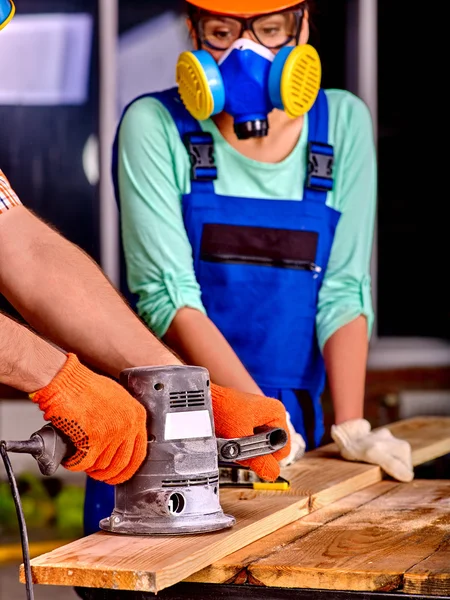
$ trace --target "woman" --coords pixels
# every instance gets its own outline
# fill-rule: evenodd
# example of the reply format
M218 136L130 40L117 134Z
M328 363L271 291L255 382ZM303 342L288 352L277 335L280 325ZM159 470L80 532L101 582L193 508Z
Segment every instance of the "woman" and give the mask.
M188 24L197 52L181 55L177 70L178 88L139 98L126 108L115 141L113 173L121 211L123 241L130 289L140 297L136 309L149 326L189 363L207 366L215 383L282 399L297 433L297 457L304 439L309 449L319 446L324 432L321 396L327 374L333 401L335 421L332 433L345 459L374 461L396 478L407 480L413 478L409 446L387 434L372 433L363 416L364 386L369 337L373 321L369 268L376 202L376 165L371 116L362 100L343 90L319 90L320 63L308 44L310 2L294 0L192 0L188 5Z

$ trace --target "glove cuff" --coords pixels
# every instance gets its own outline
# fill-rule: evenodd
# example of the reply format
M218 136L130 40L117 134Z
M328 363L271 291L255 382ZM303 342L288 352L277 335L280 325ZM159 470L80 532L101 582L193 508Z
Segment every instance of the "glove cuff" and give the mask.
M67 390L70 390L71 397L80 395L89 383L92 377L91 371L81 364L75 354L69 353L66 361L62 368L48 385L30 395L31 400L40 406L39 407L44 413L50 406L56 396L60 399L65 397Z
M333 425L331 428L331 437L338 446L340 451L347 449L355 442L361 438L367 436L371 431L371 424L365 419L353 419L344 422L338 425Z

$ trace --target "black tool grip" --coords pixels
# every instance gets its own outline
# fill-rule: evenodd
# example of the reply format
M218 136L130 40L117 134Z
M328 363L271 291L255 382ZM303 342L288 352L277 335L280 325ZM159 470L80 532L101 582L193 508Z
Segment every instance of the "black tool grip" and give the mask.
M260 427L255 434L247 437L229 439L217 438L218 458L219 462L232 462L245 460L259 456L270 454L283 448L286 444L288 440L288 436L285 430L281 428Z
M32 435L30 439L26 441L9 441L5 443L7 452L31 454L36 460L41 473L46 476L50 476L54 474L64 459L74 453L75 449L69 439L63 434L50 424L43 427Z

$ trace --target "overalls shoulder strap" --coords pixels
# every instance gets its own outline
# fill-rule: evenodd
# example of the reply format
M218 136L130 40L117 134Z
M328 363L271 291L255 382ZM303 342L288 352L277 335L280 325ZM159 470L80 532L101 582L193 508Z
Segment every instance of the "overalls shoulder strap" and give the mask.
M332 146L328 143L329 123L329 113L327 96L324 90L320 89L317 99L308 114L308 166L307 175L304 187L304 192L303 199L309 201L317 202L325 204L327 199L327 193L333 189L333 177L334 151Z
M117 129L113 145L112 168L112 176L117 205L120 206L118 180L118 146L120 126L127 111L134 103L143 98L148 97L157 99L169 112L185 145L190 157L191 165L191 178L193 182L203 182L212 185L211 181L217 178L217 170L214 162L213 141L211 134L202 131L200 124L186 109L179 96L177 86L168 90L140 95L129 103L123 111Z
M201 127L197 120L190 114L182 102L176 87L164 92L153 94L151 95L158 99L165 107L171 115L173 119L190 158L191 166L191 191L205 193L214 192L213 182L217 177L217 168L215 164L214 153L214 141L211 134L207 132L203 132Z
M120 118L113 144L111 171L115 197L118 208L120 211L120 199L118 175L118 159L120 126L127 111L137 101L146 97L152 97L161 102L171 115L174 121L181 138L184 142L190 155L192 185L199 185L203 190L204 186L213 186L212 180L217 177L217 171L215 167L213 155L213 143L212 136L207 133L203 133L199 124L190 114L184 106L178 94L178 89L175 87L164 91L139 95L125 107ZM138 297L129 291L126 275L126 268L122 238L120 244L120 269L121 275L120 286L123 294L131 306L135 309Z

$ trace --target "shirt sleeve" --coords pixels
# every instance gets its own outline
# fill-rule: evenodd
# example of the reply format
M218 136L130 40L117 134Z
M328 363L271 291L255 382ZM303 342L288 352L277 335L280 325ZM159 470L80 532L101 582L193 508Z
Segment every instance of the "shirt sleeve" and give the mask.
M10 186L9 182L3 172L0 169L0 214L4 213L8 210L16 206L22 205L18 197Z
M130 106L121 123L119 134L118 172L122 234L127 270L129 289L139 297L137 308L140 315L159 338L165 334L178 310L183 307L191 307L206 313L201 300L200 288L194 273L192 251L183 222L181 197L189 181L189 159L170 114L160 102L152 98L142 98Z
M343 141L335 149L336 160L335 167L335 200L334 205L341 213L323 283L319 295L318 311L316 320L319 345L322 350L327 340L340 328L363 314L367 319L369 337L373 329L374 314L372 305L370 267L376 208L377 176L376 155L371 116L367 106L357 97L347 92L331 91L331 94L342 95L341 101L329 103L339 113L329 120L335 123L334 139Z

